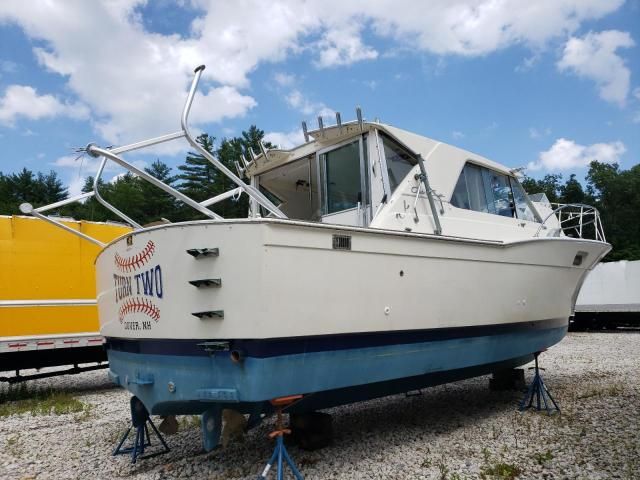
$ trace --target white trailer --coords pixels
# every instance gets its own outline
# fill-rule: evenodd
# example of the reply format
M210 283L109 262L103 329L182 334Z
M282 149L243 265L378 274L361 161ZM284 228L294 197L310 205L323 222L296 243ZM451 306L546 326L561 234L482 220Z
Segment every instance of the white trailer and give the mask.
M576 302L574 318L572 324L573 328L614 328L620 326L640 326L640 261L618 261L598 264L588 275L581 289Z

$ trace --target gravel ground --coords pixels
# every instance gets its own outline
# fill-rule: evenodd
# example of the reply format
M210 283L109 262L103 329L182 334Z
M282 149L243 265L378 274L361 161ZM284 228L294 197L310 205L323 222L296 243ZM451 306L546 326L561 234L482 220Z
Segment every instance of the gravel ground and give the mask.
M522 395L512 392L493 392L488 389L488 376L425 390L422 395L409 397L398 395L329 410L333 417L335 436L332 446L313 452L288 449L307 479L434 478L438 479L507 478L569 478L594 479L609 478L640 479L640 382L637 371L640 366L640 332L616 333L571 333L559 344L540 357L544 380L562 408L562 414L553 416L532 412L518 413L517 404ZM38 381L36 385L71 391L78 400L90 406L81 413L33 416L29 413L0 417L0 479L72 479L98 478L160 479L183 478L228 479L257 478L274 445L265 437L273 424L269 420L247 434L243 440L209 453L202 453L199 427L192 417L179 417L181 428L177 434L167 437L172 452L131 465L127 456L111 457L110 452L128 423L128 392L109 385L105 370Z

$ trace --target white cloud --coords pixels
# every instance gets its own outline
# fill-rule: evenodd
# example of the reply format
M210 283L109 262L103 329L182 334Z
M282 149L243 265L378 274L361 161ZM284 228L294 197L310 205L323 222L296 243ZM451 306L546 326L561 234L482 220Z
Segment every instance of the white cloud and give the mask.
M599 18L619 8L625 0L541 0L533 2L526 0L499 1L491 0L443 0L427 2L417 2L409 0L391 0L367 3L367 16L372 18L375 31L380 35L396 38L405 43L436 54L455 54L469 56L484 55L515 44L522 44L535 50L542 49L549 40L575 31L584 20Z
M545 128L544 130L540 130L534 127L530 127L529 130L529 137L532 139L538 139L544 136L547 136L551 134L551 132L550 128Z
M19 85L10 85L5 91L4 96L0 98L0 124L12 126L19 117L31 120L38 120L46 118L51 118L59 116L81 119L88 117L88 109L83 105L76 103L66 103L51 95L39 95L35 89L29 86Z
M549 150L541 152L537 161L529 163L527 168L531 170L560 171L581 168L589 165L591 161L596 160L603 163L615 163L619 162L620 156L626 152L626 146L620 141L616 141L608 143L597 143L586 146L578 144L574 141L563 138L558 138Z
M461 139L465 137L465 135L463 132L459 131L453 131L451 134L452 138L457 139Z
M637 100L640 101L640 87L636 87L632 92L632 96ZM632 117L632 122L635 123L640 123L640 110L634 113Z
M323 102L315 102L308 99L300 90L294 89L285 96L285 100L289 106L299 111L306 116L329 116L333 114L333 110L329 109Z
M85 177L78 176L74 176L68 183L68 188L69 196L73 196L81 194L86 181Z
M137 9L146 0L121 0L109 2L89 2L82 0L68 0L64 2L41 2L35 9L31 2L0 1L0 23L16 23L35 42L34 55L45 69L64 78L66 90L91 109L93 127L108 143L121 144L177 130L183 101L195 66L204 62L208 67L203 76L205 98L194 104L193 121L200 125L242 115L255 106L255 99L240 92L249 87L249 76L261 63L282 61L292 54L307 54L320 69L378 58L378 51L362 39L364 34L395 40L395 47L444 55L480 56L516 44L538 51L551 39L573 33L586 20L597 19L619 8L624 0L514 0L509 2L492 0L435 0L427 3L410 0L378 0L369 2L364 10L360 2L328 0L322 2L303 2L292 0L226 2L210 0L191 0L191 5L198 15L182 35L152 32L145 28Z
M378 85L378 81L374 80L367 80L369 81L364 81L363 84L371 90L373 91L377 89Z
M303 143L304 143L304 137L301 128L297 128L287 132L270 132L265 134L265 140L274 144L284 149L290 149Z
M624 61L617 53L618 48L632 48L635 44L629 33L615 30L610 30L597 33L590 32L582 38L572 37L566 43L562 57L557 64L560 71L571 71L579 76L588 78L595 81L598 86L600 97L607 101L623 106L629 93L630 83L630 72Z
M1 61L0 62L0 74L5 73L7 74L11 74L17 72L18 68L18 64L12 61L7 60L3 60Z
M288 74L284 72L277 72L273 77L274 81L281 87L289 87L293 85L296 81L296 76L292 74Z
M321 68L349 65L356 62L366 60L372 60L378 58L378 52L374 49L364 44L361 38L361 31L362 27L356 23L351 22L347 25L341 25L330 28L325 32L318 45L320 49L320 54L315 63Z
M540 61L541 57L540 51L537 51L532 55L523 59L521 63L514 68L514 71L518 73L525 73L529 71Z
M54 166L74 173L77 177L82 178L89 176L96 176L101 160L86 154L81 155L77 154L61 156L49 164ZM116 176L125 174L126 170L112 161L108 161L105 166L104 173L110 173L119 172ZM138 168L143 169L149 165L143 160L136 160L126 159L131 163ZM105 178L103 173L102 179Z

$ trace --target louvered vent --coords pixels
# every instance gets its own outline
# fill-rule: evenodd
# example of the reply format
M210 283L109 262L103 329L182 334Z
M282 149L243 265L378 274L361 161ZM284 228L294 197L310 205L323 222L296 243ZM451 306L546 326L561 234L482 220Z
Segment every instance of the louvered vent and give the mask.
M345 235L333 235L333 249L340 250L351 250L351 236Z

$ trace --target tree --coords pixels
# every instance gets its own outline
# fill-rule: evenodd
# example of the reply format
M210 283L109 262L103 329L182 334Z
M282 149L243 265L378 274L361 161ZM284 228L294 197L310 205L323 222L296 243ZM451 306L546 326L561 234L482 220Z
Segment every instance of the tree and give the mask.
M197 201L202 201L211 197L215 194L216 188L215 183L219 175L217 170L213 164L199 153L189 152L183 165L177 166L181 173L177 177L181 181L180 190L187 195ZM205 133L203 133L196 138L196 142L206 151L213 154L215 138Z
M178 177L181 182L179 188L185 194L198 201L202 201L235 188L236 184L201 155L191 152L186 156L185 165L181 165L177 168L182 172ZM214 149L214 137L206 134L200 135L197 139L198 143L232 172L236 173L235 161L240 161L241 154L250 157L248 151L251 147L255 153L260 152L260 144L264 136L264 131L252 125L238 137L224 138L217 149ZM248 211L248 198L244 194L237 199L228 199L210 207L213 211L226 218L245 217ZM195 219L206 218L189 207L181 207L182 218ZM273 148L272 143L266 142L265 148Z
M161 190L145 180L140 180L140 187L142 191L144 219L145 223L153 221L157 221L163 218L173 221L179 220L178 215L178 207L175 197ZM176 176L171 175L171 168L158 159L152 163L150 167L145 168L146 172L164 183L173 187L177 179Z
M545 193L550 202L558 202L561 188L560 182L562 179L562 174L546 174L542 180L536 180L527 176L525 176L521 183L526 192L530 194Z
M617 164L606 164L595 161L591 163L587 178L588 186L586 191L594 197L595 205L601 213L602 221L607 239L614 247L612 252L607 256L607 260L640 260L640 165L636 165L629 170L621 171Z
M36 207L56 202L68 198L68 192L59 178L56 172L50 171L47 175L40 172L35 174L30 170L23 168L20 172L9 175L4 175L0 172L0 212L4 214L20 214L19 207L21 203L27 202Z
M560 203L585 203L585 193L580 182L576 178L576 174L571 174L570 177L563 186L560 187Z

